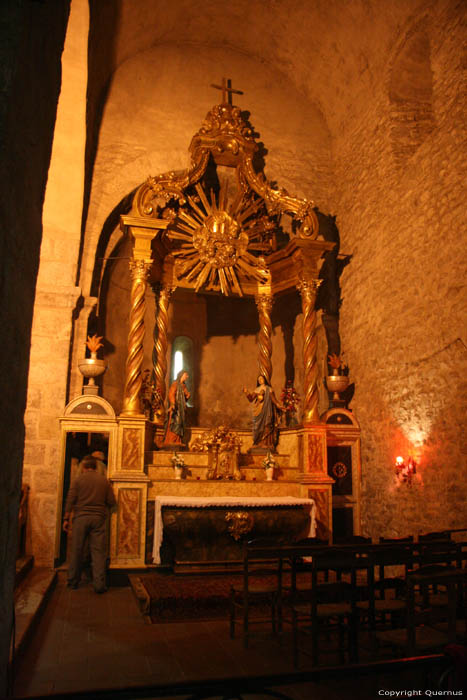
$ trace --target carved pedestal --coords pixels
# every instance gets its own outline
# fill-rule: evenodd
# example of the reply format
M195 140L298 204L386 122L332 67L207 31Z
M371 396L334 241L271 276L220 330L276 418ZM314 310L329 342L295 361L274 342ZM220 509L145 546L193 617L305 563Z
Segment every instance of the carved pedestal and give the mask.
M327 475L327 456L326 447L327 433L325 424L317 424L304 427L298 434L299 446L299 459L301 472L302 496L314 499L316 506L316 536L322 539L332 540L332 489L333 479Z
M118 419L118 440L116 469L111 475L111 479L117 501L117 510L112 514L111 529L111 568L129 568L145 566L146 514L147 497L149 480L145 472L144 463L144 454L152 435L151 431L144 417L122 417Z

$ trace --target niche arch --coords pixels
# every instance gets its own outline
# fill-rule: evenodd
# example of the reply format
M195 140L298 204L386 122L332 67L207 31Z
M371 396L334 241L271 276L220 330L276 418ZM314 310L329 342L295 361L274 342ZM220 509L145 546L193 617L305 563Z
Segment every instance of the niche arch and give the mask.
M435 128L433 105L433 75L431 61L431 49L429 36L425 26L425 22L421 21L407 33L402 44L398 47L390 68L388 84L388 95L390 106L390 133L391 145L396 165L400 168L404 166Z

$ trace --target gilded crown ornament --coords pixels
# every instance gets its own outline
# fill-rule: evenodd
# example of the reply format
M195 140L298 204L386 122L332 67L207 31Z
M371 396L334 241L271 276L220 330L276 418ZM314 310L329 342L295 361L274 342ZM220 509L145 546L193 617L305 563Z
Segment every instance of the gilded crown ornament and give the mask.
M150 178L138 190L135 196L133 211L135 215L170 221L160 237L168 253L173 257L175 278L196 291L203 290L243 296L245 286L256 284L258 288L269 283L270 273L264 257L276 251L278 234L284 240L295 237L313 239L318 236L318 223L313 207L313 202L291 196L285 189L271 185L262 171L258 171L253 162L260 149L254 129L240 108L232 105L232 95L243 93L231 87L231 81L224 78L221 85L212 85L222 91L222 103L214 106L208 113L190 145L191 165L186 171L173 171ZM287 234L280 221L285 214L293 219ZM216 169L221 166L232 170L231 176L221 177Z

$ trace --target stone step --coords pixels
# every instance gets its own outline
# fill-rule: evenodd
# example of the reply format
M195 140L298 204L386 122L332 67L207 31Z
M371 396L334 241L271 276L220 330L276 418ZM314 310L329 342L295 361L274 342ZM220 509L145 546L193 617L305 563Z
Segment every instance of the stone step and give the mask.
M154 481L165 480L173 480L175 477L173 466L158 466L152 465L148 466L147 473L150 479ZM266 480L265 470L261 467L239 466L244 480L249 481L261 481ZM202 466L188 466L184 469L183 478L189 480L207 480L207 475L208 465ZM287 467L285 468L280 467L275 470L275 480L296 481L299 477L299 472L298 468ZM225 481L230 479L221 479Z
M25 578L31 570L34 564L34 557L30 555L25 555L17 558L16 562L15 585L16 590Z
M49 568L33 567L21 582L15 591L15 620L16 624L15 635L15 656L17 657L24 649L33 632L38 621L56 584L57 578L57 573Z
M173 452L165 451L155 451L153 452L147 452L145 462L148 467L172 467ZM190 468L202 467L207 468L209 461L208 453L204 452L196 452L180 451L178 454L182 459L186 466ZM254 468L263 469L262 465L265 458L265 454L246 454L240 453L238 463L240 468ZM293 468L290 464L290 456L287 454L276 454L272 456L278 467L282 469Z
M297 481L293 482L289 481L233 481L179 480L155 481L149 488L148 499L153 499L157 496L210 497L236 496L241 497L253 497L257 496L268 497L302 497L301 484Z
M156 462L159 460L170 460L175 452L181 456L195 459L199 457L208 458L208 451L200 451L183 449L177 450L172 449L168 450L160 450L145 451L145 457L147 462ZM239 451L240 459L244 459L248 461L262 461L267 454L264 452ZM289 458L289 453L279 451L272 454L275 459L283 460Z

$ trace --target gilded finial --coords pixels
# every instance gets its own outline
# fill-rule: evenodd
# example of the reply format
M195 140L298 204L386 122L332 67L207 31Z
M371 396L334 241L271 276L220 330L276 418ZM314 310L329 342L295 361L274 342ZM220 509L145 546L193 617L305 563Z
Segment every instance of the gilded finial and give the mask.
M226 79L224 76L222 79L222 85L211 84L211 87L218 89L222 91L222 104L227 104L232 105L232 93L243 95L243 91L237 90L231 87L232 82L231 79Z

